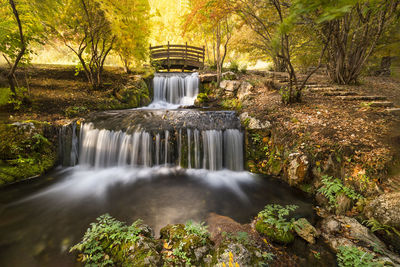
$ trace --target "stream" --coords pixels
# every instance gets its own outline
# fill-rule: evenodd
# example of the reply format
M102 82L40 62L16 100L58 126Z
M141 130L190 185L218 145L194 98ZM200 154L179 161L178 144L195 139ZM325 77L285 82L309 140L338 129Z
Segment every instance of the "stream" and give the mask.
M251 174L244 170L244 135L235 112L227 111L211 111L179 108L183 106L192 105L199 91L198 74L156 74L153 82L154 98L150 106L138 109L100 112L88 115L78 133L76 124L71 127L72 134L67 135L65 129L60 132L61 160L64 165L37 179L32 179L0 189L0 266L76 266L75 256L68 252L70 247L80 241L87 228L99 216L106 213L130 224L140 218L154 229L157 237L161 228L168 224L183 223L190 219L203 222L211 212L230 217L241 223L248 223L267 204L295 204L299 206L294 216L313 220L312 202L304 194L273 178Z

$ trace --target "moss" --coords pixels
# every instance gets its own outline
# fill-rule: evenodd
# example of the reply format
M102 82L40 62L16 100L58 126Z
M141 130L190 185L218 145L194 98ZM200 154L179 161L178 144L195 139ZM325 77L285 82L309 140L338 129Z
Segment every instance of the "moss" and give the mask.
M199 93L197 97L196 102L197 103L201 104L207 102L209 99L207 94L205 93Z
M185 229L185 225L181 224L174 225L168 225L160 230L160 236L164 243L164 249L166 249L165 253L163 253L163 257L164 261L167 266L171 265L175 266L196 265L194 266L204 265L208 255L210 255L212 251L212 241L210 240L208 235L204 236L189 232Z
M44 136L44 133L49 124L44 122L32 121L27 121L13 125L7 124L0 124L0 140L2 140L0 147L0 181L5 184L28 178L34 176L41 175L53 167L57 158L55 146Z
M277 229L271 225L268 224L260 220L258 220L256 224L256 229L259 233L264 235L268 237L273 241L280 244L288 244L294 241L294 237L293 233L289 231L287 232Z
M65 110L65 114L68 118L72 118L81 116L85 114L89 111L87 107L81 106L70 106Z

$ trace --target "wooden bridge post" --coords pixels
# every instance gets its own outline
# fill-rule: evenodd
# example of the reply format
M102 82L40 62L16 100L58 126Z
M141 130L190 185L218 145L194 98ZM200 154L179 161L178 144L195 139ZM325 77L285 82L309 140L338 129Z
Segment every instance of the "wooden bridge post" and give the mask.
M203 58L202 56L203 68L204 68L205 52L205 47L203 44Z
M187 45L187 41L185 44L185 51L184 64L182 68L182 72L184 72L184 71L187 66L187 52L188 48Z
M167 54L168 68L168 72L170 72L170 43L168 40Z

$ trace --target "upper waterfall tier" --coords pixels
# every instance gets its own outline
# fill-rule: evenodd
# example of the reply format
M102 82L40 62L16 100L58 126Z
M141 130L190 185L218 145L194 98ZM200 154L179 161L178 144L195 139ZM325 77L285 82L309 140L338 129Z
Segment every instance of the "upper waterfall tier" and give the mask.
M146 108L161 108L172 109L177 108L182 105L187 106L193 105L196 98L199 92L199 78L198 73L156 73L153 79L153 102Z

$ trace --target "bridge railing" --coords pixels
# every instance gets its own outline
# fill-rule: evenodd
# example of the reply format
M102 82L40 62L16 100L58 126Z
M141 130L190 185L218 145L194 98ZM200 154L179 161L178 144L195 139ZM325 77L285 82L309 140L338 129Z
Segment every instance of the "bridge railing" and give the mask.
M159 67L170 70L171 69L182 69L182 71L189 68L189 70L201 68L204 66L205 50L203 45L202 49L201 47L190 46L186 44L184 45L170 44L169 41L167 45L157 46L150 46L150 53L151 61L159 65Z

